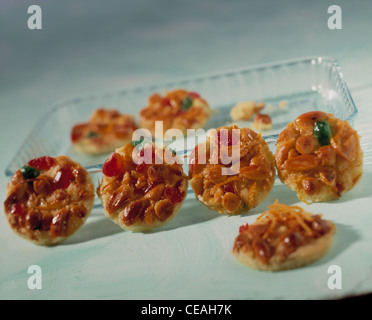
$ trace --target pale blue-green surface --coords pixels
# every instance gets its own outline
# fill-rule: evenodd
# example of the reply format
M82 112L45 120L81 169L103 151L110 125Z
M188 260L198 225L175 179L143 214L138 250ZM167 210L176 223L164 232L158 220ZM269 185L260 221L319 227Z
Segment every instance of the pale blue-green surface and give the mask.
M72 237L60 246L51 248L38 247L18 237L10 230L3 214L0 215L0 298L7 299L261 299L314 299L335 298L372 291L372 202L371 191L372 163L371 130L372 70L372 1L336 1L342 9L342 30L328 30L327 25L327 9L332 1L154 1L37 1L43 11L43 30L27 30L27 8L31 2L5 0L0 3L0 151L0 168L2 173L38 118L57 100L89 91L116 89L182 77L305 56L330 56L338 60L359 111L355 126L359 133L365 154L365 173L360 184L340 200L310 206L313 212L323 212L335 223L338 230L331 251L320 260L304 268L278 273L259 272L243 266L231 256L231 246L239 226L246 221L252 222L258 214L277 198L289 204L298 203L297 197L284 186L277 184L266 200L248 216L225 217L214 214L195 201L191 193L176 218L160 230L149 234L135 234L123 231L105 218L98 208L84 226ZM41 266L43 274L41 291L27 288L28 267L35 264ZM328 289L328 267L335 264L342 268L342 290ZM5 190L8 178L0 174L1 202L5 200Z

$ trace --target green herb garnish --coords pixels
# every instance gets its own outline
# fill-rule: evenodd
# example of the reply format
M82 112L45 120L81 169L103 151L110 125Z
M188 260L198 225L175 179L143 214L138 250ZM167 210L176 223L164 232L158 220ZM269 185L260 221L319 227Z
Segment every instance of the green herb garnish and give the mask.
M188 110L189 110L193 103L192 97L188 96L182 101L181 110L187 111Z
M176 151L173 149L169 147L168 146L169 151L175 156L177 155Z
M138 140L130 142L134 147L136 147L140 145L144 140L144 137L142 137Z
M331 130L330 126L328 122L324 120L320 120L320 121L315 122L314 127L314 135L318 140L321 146L329 145L330 144L331 134Z
M22 169L21 170L22 176L23 174L24 179L34 179L38 177L40 173L39 170L38 170L27 165L24 165Z
M98 136L98 133L93 131L90 131L87 135L86 137L88 138L92 138Z

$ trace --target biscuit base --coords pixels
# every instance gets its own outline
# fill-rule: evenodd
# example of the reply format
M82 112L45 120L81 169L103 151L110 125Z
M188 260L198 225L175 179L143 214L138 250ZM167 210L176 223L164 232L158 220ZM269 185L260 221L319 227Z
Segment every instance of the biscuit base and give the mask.
M317 260L326 254L329 250L332 244L334 231L327 234L319 238L304 246L300 247L292 253L282 262L278 254L271 257L268 264L263 263L255 257L252 250L246 250L242 249L239 251L233 250L232 253L242 263L252 268L264 271L280 271L298 268L309 264Z

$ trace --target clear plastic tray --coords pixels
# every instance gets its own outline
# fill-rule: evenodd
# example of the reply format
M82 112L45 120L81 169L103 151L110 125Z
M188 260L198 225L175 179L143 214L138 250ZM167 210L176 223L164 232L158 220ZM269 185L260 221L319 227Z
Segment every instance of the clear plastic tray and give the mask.
M198 76L140 87L130 88L112 92L108 91L83 95L58 102L39 120L6 169L6 175L10 176L32 158L44 155L56 156L61 155L67 155L84 166L89 167L102 163L108 156L87 156L78 154L73 151L70 141L70 132L73 125L79 122L85 122L96 108L101 107L117 109L122 112L132 114L138 119L139 110L145 106L150 95L156 92L181 88L199 92L217 112L209 120L206 129L219 127L231 122L229 114L230 110L237 102L251 100L264 102L268 105L277 106L279 102L284 101L288 103L286 108L269 110L273 121L273 130L262 132L264 138L269 138L274 142L279 132L290 122L294 120L298 115L311 110L320 110L332 113L338 117L348 121L352 124L357 110L336 60L325 57L310 57L222 72Z

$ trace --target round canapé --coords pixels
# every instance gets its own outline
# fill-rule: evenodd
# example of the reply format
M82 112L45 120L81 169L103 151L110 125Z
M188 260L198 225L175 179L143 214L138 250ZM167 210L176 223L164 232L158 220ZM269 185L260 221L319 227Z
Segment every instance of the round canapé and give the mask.
M21 169L15 172L7 188L7 197L4 203L5 214L11 227L16 234L36 244L43 245L54 245L64 240L76 232L84 223L92 210L95 195L93 183L87 171L78 163L65 156L53 157L44 156L31 160Z
M276 201L251 224L246 223L239 228L239 233L234 242L232 253L238 260L252 268L268 271L276 271L297 268L308 264L320 258L330 249L335 231L336 230L334 224L328 220L324 220L320 214L315 215L304 210L297 206L290 206L281 204Z
M154 94L149 97L147 106L140 111L140 116L139 123L141 128L148 129L154 137L159 137L165 133L169 129L179 129L183 134L187 134L187 129L198 129L203 127L207 122L212 112L208 103L199 93L185 90L183 89L178 89L168 92L163 97L157 93ZM163 130L159 132L155 128L156 121L161 121Z
M339 198L344 193L350 190L360 181L363 171L363 154L357 133L348 122L337 118L331 114L318 111L313 111L301 115L288 125L279 135L276 145L275 161L280 180L291 189L297 192L298 198L306 203L326 201Z
M248 128L239 129L235 124L231 126L222 127L210 131L206 141L198 144L190 155L189 166L189 174L190 184L198 200L210 209L219 213L236 214L248 211L258 206L267 196L273 187L276 174L273 156L267 144L261 135Z
M121 114L116 110L110 110L101 108L94 111L87 123L79 123L73 126L71 133L71 141L76 151L82 153L96 155L113 152L117 148L131 141L133 133L137 128L133 115Z
M146 143L139 149L135 141L115 150L106 161L103 166L103 178L97 190L107 217L124 229L137 232L143 232L160 227L167 223L176 215L187 195L188 180L183 171L181 159L167 149L158 147L151 143Z

